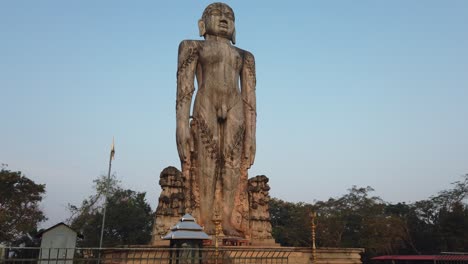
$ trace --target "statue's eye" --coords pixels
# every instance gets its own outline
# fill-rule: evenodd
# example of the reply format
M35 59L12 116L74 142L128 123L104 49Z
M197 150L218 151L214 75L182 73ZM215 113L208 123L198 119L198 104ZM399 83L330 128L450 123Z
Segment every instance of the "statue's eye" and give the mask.
M234 18L233 14L229 13L227 13L226 12L225 17L231 20L234 20Z

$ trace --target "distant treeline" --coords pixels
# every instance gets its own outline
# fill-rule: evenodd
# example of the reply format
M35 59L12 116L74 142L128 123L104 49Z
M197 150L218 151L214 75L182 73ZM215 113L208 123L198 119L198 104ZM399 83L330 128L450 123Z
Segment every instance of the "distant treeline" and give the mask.
M312 204L300 202L296 203L289 202L274 198L270 200L270 211L273 229L273 235L278 243L284 246L311 246L311 224L310 211L317 212L316 243L317 247L354 247L365 248L364 262L371 257L378 255L397 254L437 254L441 252L466 252L468 248L468 174L463 176L463 180L453 183L452 189L442 191L426 200L419 201L412 203L391 203L383 201L380 197L370 195L374 191L371 187L361 188L353 186L346 195L336 198L331 198L326 201L318 201Z
M343 196L313 203L294 203L272 198L270 202L270 212L274 239L283 246L311 247L311 211L317 213L316 243L317 247L340 247L365 248L364 261L376 255L399 254L436 254L442 252L463 252L468 250L468 174L453 184L451 189L441 191L430 198L412 203L390 203L370 194L374 191L371 187L362 188L354 186ZM150 241L154 215L146 199L146 194L123 188L113 175L111 178L101 177L95 180L95 193L86 198L79 206L69 205L71 215L67 222L71 227L81 233L83 238L78 241L79 247L95 247L99 245L99 235L101 230L104 192L108 194L107 205L107 218L104 230L104 239L103 246L110 247L119 245L146 244ZM0 243L13 246L39 246L36 235L38 224L46 219L40 205L45 192L45 185L37 184L19 172L9 171L3 164L0 173Z

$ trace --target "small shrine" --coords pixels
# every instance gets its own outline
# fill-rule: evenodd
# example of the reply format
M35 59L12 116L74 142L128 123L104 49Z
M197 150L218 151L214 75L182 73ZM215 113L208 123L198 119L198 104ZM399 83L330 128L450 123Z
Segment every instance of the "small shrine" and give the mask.
M188 248L197 248L202 246L204 240L208 240L212 238L204 232L202 227L195 222L195 218L189 214L185 214L176 225L172 227L169 233L162 237L163 240L170 240L170 247L173 248L181 247Z
M171 251L171 258L170 263L196 263L201 262L202 254L201 250L203 246L203 241L211 239L211 237L204 232L202 227L195 222L195 218L189 214L185 214L176 225L172 227L169 233L162 237L163 240L170 240L170 248L173 248L177 250Z

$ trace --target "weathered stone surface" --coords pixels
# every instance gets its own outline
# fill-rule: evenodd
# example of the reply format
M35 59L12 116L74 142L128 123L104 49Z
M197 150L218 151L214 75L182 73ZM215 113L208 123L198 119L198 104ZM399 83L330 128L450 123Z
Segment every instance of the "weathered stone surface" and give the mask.
M270 220L269 207L269 202L270 198L269 193L270 188L268 184L269 179L266 176L262 175L251 178L248 181L249 207L250 209L250 226L251 238L252 244L257 245L267 245L276 244L271 234L272 232L272 228Z
M271 249L266 248L256 247L253 252L251 247L242 247L235 250L223 249L223 256L229 260L224 259L224 263L279 263L286 262L275 258L279 256L287 256L287 263L292 264L362 264L361 255L365 250L361 248L318 248L316 254L317 257L315 263L312 261L312 253L310 248L282 248L276 252L272 252ZM149 248L146 246L143 248L132 247L128 248L110 249L103 251L103 258L102 263L107 264L139 264L143 262L146 264L155 264L170 263L170 251L166 248ZM209 256L213 254L203 254Z
M205 227L205 233L214 234L215 229L212 222L215 210L221 215L223 235L250 239L251 234L257 238L271 239L271 224L268 229L268 205L263 203L268 196L261 187L261 192L253 191L253 196L249 201L248 183L248 170L254 162L256 149L256 97L255 93L256 79L254 56L249 52L235 47L235 35L234 12L227 4L215 3L209 5L204 11L202 17L198 22L200 34L205 40L185 40L180 43L178 54L176 116L176 141L182 169L180 180L183 186L166 184L161 177L163 191L157 211L153 237L160 234L167 227L166 222L185 210L196 218L199 224ZM249 209L250 200L258 209ZM259 184L264 181L255 181L251 184ZM192 99L195 94L195 99L192 107Z
M221 214L224 234L230 236L245 236L248 232L247 170L253 164L255 153L256 104L255 99L255 67L253 54L232 45L235 41L234 14L230 7L221 3L213 3L206 8L199 22L200 35L204 37L204 41L185 40L179 45L177 80L177 102L176 106L177 126L176 131L177 145L183 173L187 180L190 199L187 200L187 207L192 208L192 213L205 228L207 233L213 234L214 229L212 222L214 208ZM192 115L190 115L192 97L195 91L194 82L197 78L198 89L195 96Z
M315 263L313 262L312 251L310 248L290 248L294 251L288 256L288 263L293 264L358 264L362 264L361 254L365 252L363 248L320 248L316 250L316 259Z
M152 244L154 245L161 240L161 236L165 235L170 229L185 213L185 196L184 183L185 179L180 171L174 167L167 167L161 172L159 181L162 191L159 198L155 221L153 225L152 238Z

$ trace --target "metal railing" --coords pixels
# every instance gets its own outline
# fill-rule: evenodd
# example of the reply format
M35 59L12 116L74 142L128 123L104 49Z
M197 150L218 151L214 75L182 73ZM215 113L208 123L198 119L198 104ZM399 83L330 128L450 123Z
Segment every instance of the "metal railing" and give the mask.
M292 251L287 249L275 248L218 248L217 250L213 248L119 248L32 248L8 247L6 248L0 248L0 264L110 264L175 264L184 264L188 263L199 264L249 264L258 263L273 264L288 263L288 258Z

